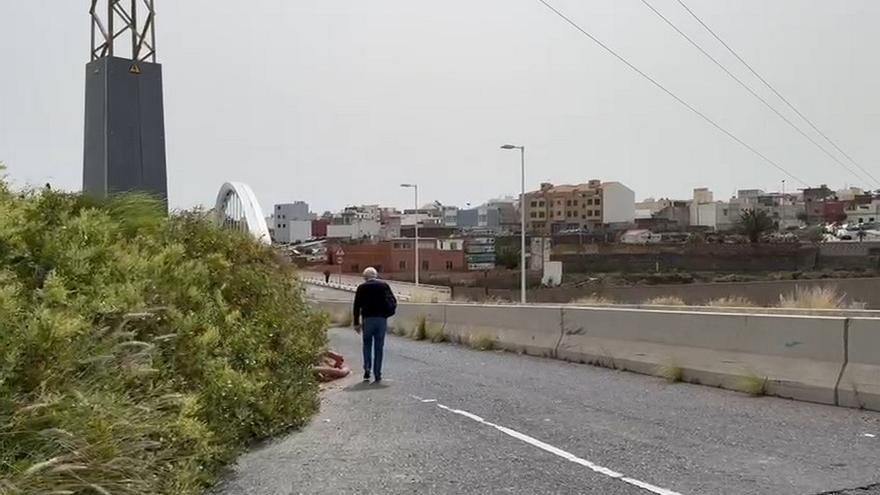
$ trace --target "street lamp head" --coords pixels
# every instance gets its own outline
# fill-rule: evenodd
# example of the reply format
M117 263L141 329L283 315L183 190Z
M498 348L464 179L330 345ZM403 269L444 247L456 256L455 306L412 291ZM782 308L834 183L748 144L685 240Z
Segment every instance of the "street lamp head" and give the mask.
M509 150L518 148L519 147L511 144L506 144L501 146L501 149Z
M400 184L400 187L409 188L415 187L415 185L413 184Z

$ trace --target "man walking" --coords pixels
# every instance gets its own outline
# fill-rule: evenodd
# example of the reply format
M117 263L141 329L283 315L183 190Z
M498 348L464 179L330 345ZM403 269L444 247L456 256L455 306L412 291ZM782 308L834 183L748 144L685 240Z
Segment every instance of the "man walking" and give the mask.
M395 296L388 284L379 279L376 269L369 267L363 271L364 282L357 289L354 301L353 314L353 320L355 331L362 334L363 339L364 381L370 380L372 370L375 383L381 383L384 340L387 329L387 319L395 314L397 303Z

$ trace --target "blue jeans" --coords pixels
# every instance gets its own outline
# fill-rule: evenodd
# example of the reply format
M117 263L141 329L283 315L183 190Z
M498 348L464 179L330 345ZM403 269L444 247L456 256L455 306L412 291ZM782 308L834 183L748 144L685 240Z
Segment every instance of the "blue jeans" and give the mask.
M387 319L382 317L371 317L364 318L362 329L364 368L366 372L372 369L375 379L381 379L383 355L384 341L387 329Z

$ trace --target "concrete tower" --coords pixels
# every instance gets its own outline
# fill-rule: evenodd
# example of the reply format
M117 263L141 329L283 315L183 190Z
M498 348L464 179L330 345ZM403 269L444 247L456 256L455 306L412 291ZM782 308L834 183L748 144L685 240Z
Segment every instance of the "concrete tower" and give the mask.
M154 0L91 0L91 53L86 72L83 190L86 194L102 198L114 193L132 191L151 193L167 202L167 187L162 78L161 64L156 63L155 18Z

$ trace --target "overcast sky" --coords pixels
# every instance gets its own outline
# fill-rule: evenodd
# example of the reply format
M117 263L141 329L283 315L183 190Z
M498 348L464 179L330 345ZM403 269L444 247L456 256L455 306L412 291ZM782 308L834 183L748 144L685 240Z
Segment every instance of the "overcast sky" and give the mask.
M785 176L701 120L585 38L535 0L251 0L158 0L158 57L164 68L167 153L171 204L177 208L210 203L224 180L249 182L268 211L273 203L305 199L317 211L366 202L409 207L412 193L398 188L400 182L419 182L423 199L463 205L519 191L518 154L497 149L506 142L527 146L527 184L579 182L594 178L621 181L636 191L636 197L690 197L693 187L708 186L724 199L739 188L777 189ZM874 175L880 177L880 104L879 91L880 2L876 0L686 0L687 4L779 90ZM46 183L72 190L81 188L84 65L88 61L89 25L87 0L1 0L0 7L0 156L11 179L18 185ZM637 0L551 0L554 5L702 111L807 182L838 187L862 183L824 155L743 90ZM674 0L648 0L749 83L755 81Z

